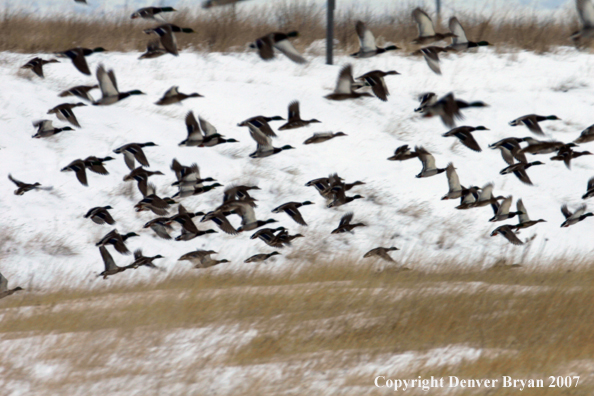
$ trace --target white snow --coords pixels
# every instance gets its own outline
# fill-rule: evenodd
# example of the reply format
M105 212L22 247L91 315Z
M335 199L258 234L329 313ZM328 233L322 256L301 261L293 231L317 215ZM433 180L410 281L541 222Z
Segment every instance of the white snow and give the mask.
M99 53L87 58L93 71L99 63L115 70L121 92L138 88L148 95L130 97L111 107L86 106L73 109L83 128L44 139L30 139L35 132L30 122L43 118L52 119L57 126L67 125L45 112L60 103L79 102L78 98L58 98L57 93L75 85L96 83L94 78L81 75L68 60L45 66L45 80L19 69L32 55L0 53L0 168L4 174L0 183L0 244L1 270L13 286L44 289L52 285L101 285L166 275L143 268L117 275L106 282L95 278L104 267L95 243L114 227L97 225L82 217L91 207L110 205L120 233L134 231L142 236L128 240L129 249L143 248L145 255L161 254L167 258L155 262L169 271L193 271L189 262L176 262L179 256L197 248L213 249L230 261L209 271L232 271L256 268L265 271L284 268L308 257L331 258L344 251L358 257L376 246L398 246L393 258L405 262L408 257L423 257L428 268L438 259L457 258L471 265L484 265L500 257L520 258L527 248L513 246L500 236L489 238L489 232L502 223L487 223L492 214L490 207L461 211L454 209L457 203L439 200L448 191L445 173L424 180L413 177L422 169L419 161L391 162L386 160L397 146L422 144L435 155L439 168L453 161L463 185L495 184L495 195L514 195L514 200L522 198L531 218L548 220L519 234L523 239L536 235L527 257L551 258L562 255L576 256L593 251L594 220L590 219L563 230L559 227L563 219L559 207L567 202L571 210L581 203L588 179L594 175L594 156L575 159L571 171L546 156L530 157L547 163L528 172L535 185L527 187L512 175L501 176L498 171L506 166L498 152L486 146L506 136L531 136L526 128L508 126L510 120L529 113L558 116L563 120L541 123L547 137L570 142L594 121L591 110L594 100L593 76L594 56L567 48L543 56L525 52L502 53L483 49L478 53L445 56L442 62L443 77L432 74L422 59L390 54L357 61L338 55L335 66L326 66L322 57L310 55L308 65L297 65L282 57L264 63L255 54L183 53L177 58L166 56L153 60L137 61L138 53ZM186 242L164 241L142 226L156 216L149 212L135 213L132 206L142 198L135 185L133 200L121 194L129 185L121 179L129 172L121 156L111 151L126 143L154 141L158 146L144 149L153 170L160 170L167 175L151 177L161 196L173 196L175 178L169 167L174 157L186 166L197 161L203 177L212 177L225 185L236 183L259 185L257 218L275 218L292 232L306 235L266 264L243 264L250 255L273 251L263 242L248 239L253 231L234 236L224 234L212 223L198 223L200 229L213 228L220 232ZM484 152L474 153L453 139L440 137L447 129L439 119L422 119L413 112L418 94L429 91L442 95L452 90L460 99L486 101L491 107L464 111L466 119L458 125L486 126L491 130L474 133ZM274 146L289 144L297 148L264 159L247 158L256 148L246 128L236 127L242 120L258 115L287 117L287 105L294 99L300 100L302 119L317 118L323 122L306 128L279 132ZM322 97L332 91L340 66L352 61L356 77L373 69L396 70L402 74L385 78L391 94L387 103L374 98L342 102L328 101ZM348 192L366 197L336 209L328 209L314 188L303 186L307 181L327 175L335 171L349 182L360 180L367 183ZM212 148L177 147L186 136L184 118L189 109L211 122L223 136L241 141ZM60 172L70 161L92 155L117 157L105 165L111 174L105 177L87 171L89 187L82 186L71 172ZM210 211L222 202L222 187L200 196L183 199L183 205L191 211ZM301 211L309 227L298 226L285 214L271 214L270 210L287 201L315 201ZM198 92L206 97L186 100L183 104L161 107L153 104L172 85L178 85L183 93ZM369 227L355 229L355 235L330 235L342 215L354 210L354 221L364 221ZM52 191L31 191L22 196L13 195L14 186L5 176L10 173L19 180L53 187ZM321 144L305 146L301 143L313 133L332 130L349 134ZM118 265L129 264L132 257L121 255L109 248ZM238 226L238 216L229 217ZM271 123L276 130L283 122Z

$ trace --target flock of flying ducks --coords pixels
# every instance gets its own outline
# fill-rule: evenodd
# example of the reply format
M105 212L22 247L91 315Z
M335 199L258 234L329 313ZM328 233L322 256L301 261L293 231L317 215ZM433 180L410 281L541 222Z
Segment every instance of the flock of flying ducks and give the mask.
M144 149L156 146L153 142L127 144L114 150L114 154L122 154L130 173L123 180L135 182L143 197L134 207L137 212L149 211L158 216L143 225L162 239L172 239L173 224L180 225L180 233L174 240L187 241L203 235L218 232L213 229L199 230L194 222L201 215L199 223L212 222L224 233L236 235L245 231L255 231L250 239L259 239L271 247L279 249L291 244L300 234L291 235L285 227L261 228L278 220L258 220L255 211L257 199L252 197L258 186L232 185L224 189L222 204L208 212L189 212L178 200L201 194L223 186L210 177L202 178L197 164L183 165L174 158L170 167L178 180L171 185L179 190L171 197L160 197L149 178L163 172L146 170L150 165ZM531 220L521 199L516 202L516 212L511 211L512 197L494 196L492 182L481 187L461 185L453 163L438 169L434 156L420 145L413 149L404 144L387 160L400 161L418 158L423 167L417 178L431 177L446 172L449 188L442 200L461 199L457 209L463 210L491 206L494 212L491 222L506 221L518 215L519 224L498 226L490 235L503 235L511 244L524 244L515 234L544 220ZM578 144L594 141L594 124L571 143L536 139L532 137L506 138L489 145L493 149L499 149L507 166L501 170L500 174L514 174L523 184L532 184L527 172L530 167L545 164L539 161L528 162L526 154L556 154L550 159L563 161L569 169L572 160L592 153L574 151ZM434 92L420 96L420 106L414 110L424 117L439 116L445 125L451 128L443 137L454 137L471 150L480 152L481 148L471 133L487 130L484 126L456 126L456 121L462 118L461 109L488 106L481 101L467 102L456 98L450 93L440 98ZM418 8L411 13L418 25L419 35L413 43L424 45L447 39L452 41L448 47L427 46L416 52L422 54L431 70L440 75L438 53L448 51L461 51L490 44L484 41L474 42L468 40L462 26L454 16L449 22L450 33L437 33L428 15ZM351 64L341 68L334 92L324 96L329 100L355 100L362 97L374 97L387 102L389 94L384 78L399 72L374 70L353 79ZM102 64L95 70L98 84L73 87L58 94L59 98L74 96L97 106L112 105L131 96L144 94L140 90L120 91L113 70L106 71ZM134 262L125 266L118 266L107 249L110 245L120 254L130 254L125 243L127 239L139 235L133 232L121 234L115 228L97 242L105 268L98 276L105 278L127 270L141 267L158 268L153 262L163 256L144 257L141 249L134 251ZM270 124L274 121L285 121L282 117L255 116L239 123L239 127L247 127L257 146L250 158L265 158L295 147L290 146L274 147L271 141L276 135ZM295 31L287 33L274 32L258 38L250 45L263 60L274 59L276 50L298 64L308 62L288 40L298 35ZM189 112L185 120L188 136L178 145L184 147L210 147L238 141L223 137L208 121ZM329 208L341 206L363 197L359 194L348 196L347 192L364 182L347 183L336 174L308 181L306 186L315 188L326 201ZM192 29L165 23L143 32L157 35L159 40L151 40L140 59L155 58L166 54L179 55L175 34L192 33ZM81 185L88 186L87 170L100 175L109 175L104 163L115 158L92 156L72 161L61 171L73 171ZM360 43L360 50L350 56L357 58L366 58L399 49L395 46L377 47L372 32L359 20L355 27ZM578 12L583 28L570 37L577 42L594 37L594 7L589 0L576 0ZM59 57L69 58L77 70L86 75L91 74L85 57L105 50L99 47L93 49L75 48L56 53ZM229 261L213 259L216 251L199 249L180 256L179 260L188 260L198 268L206 268ZM523 126L536 135L544 135L539 123L559 117L530 114L511 121L510 126ZM81 127L72 110L86 103L62 103L47 112L79 129ZM288 106L288 119L278 130L296 129L321 121L300 119L299 102L295 101ZM272 210L273 213L285 213L300 226L308 225L299 210L313 202L288 202ZM37 130L32 138L50 138L60 133L73 130L70 126L54 127L51 120L40 120L33 123ZM197 93L184 94L175 86L170 88L155 105L167 105L203 96ZM571 211L564 204L561 210L566 219L561 226L568 227L594 215L586 212L586 204ZM131 19L164 20L161 14L176 11L170 7L146 7L133 13ZM109 206L91 208L84 217L98 224L115 224ZM60 62L55 59L46 60L37 57L22 65L43 79L45 65ZM343 216L333 234L349 232L366 224L353 222L354 213L350 212ZM19 181L9 174L9 178L17 187L14 193L20 195L32 190L51 189L38 184ZM304 144L318 144L347 134L327 132L313 134ZM364 257L375 257L394 262L388 253L397 247L378 247L367 252ZM0 299L12 294L22 288L8 289L6 279L0 273ZM257 254L245 260L246 263L260 262L280 253L276 250L270 253ZM583 200L594 196L594 177L588 181ZM210 0L204 6L235 4L237 0ZM241 217L241 226L236 229L227 219L231 214ZM98 87L102 96L96 100L89 93ZM178 204L177 214L170 216L169 209Z

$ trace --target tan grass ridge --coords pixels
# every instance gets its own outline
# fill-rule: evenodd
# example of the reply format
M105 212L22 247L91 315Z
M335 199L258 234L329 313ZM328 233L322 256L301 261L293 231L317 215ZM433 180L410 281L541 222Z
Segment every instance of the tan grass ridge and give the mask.
M297 30L301 35L293 42L299 50L304 51L316 41L325 39L325 9L309 1L285 1L270 5L264 5L242 14L234 8L225 7L207 12L197 9L182 9L168 17L171 23L194 29L195 34L181 34L177 37L180 48L187 51L192 50L228 52L245 51L249 42L269 32ZM32 53L60 51L77 46L92 48L101 46L110 51L143 51L149 38L142 30L155 24L147 21L130 20L128 11L121 15L103 14L94 18L68 15L57 17L41 17L23 10L6 6L0 18L0 51L11 51ZM498 48L511 48L546 52L557 46L571 45L570 34L578 29L577 16L569 13L563 18L544 17L537 15L516 15L512 12L500 11L496 17L463 13L456 14L471 40L487 40ZM410 43L417 34L417 28L411 17L411 10L416 6L412 3L396 5L380 15L364 10L347 9L337 13L335 21L336 51L351 53L357 49L358 43L354 28L356 20L363 20L374 33L380 44L392 41L407 53L416 48ZM447 32L447 21L435 21L437 30Z

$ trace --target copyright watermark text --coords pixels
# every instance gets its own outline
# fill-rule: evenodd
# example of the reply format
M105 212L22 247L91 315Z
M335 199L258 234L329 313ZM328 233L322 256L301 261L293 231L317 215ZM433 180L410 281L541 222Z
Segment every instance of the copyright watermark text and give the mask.
M530 388L542 388L547 387L556 388L566 388L577 387L579 382L580 376L549 376L548 380L528 378L521 379L508 376L503 376L499 378L487 379L468 379L455 376L422 378L420 375L415 379L395 379L389 378L383 375L375 376L374 385L379 388L390 388L396 391L406 391L415 388L420 388L424 391L428 391L435 388L513 388L519 391Z

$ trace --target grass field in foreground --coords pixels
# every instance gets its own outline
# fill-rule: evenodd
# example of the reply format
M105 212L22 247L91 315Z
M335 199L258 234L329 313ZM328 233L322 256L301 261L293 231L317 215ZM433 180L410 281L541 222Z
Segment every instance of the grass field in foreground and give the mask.
M159 282L92 290L59 290L46 294L24 293L0 301L0 382L9 393L25 387L33 394L131 394L218 394L269 395L292 391L296 394L387 394L394 391L374 388L373 379L380 374L387 378L446 377L452 375L462 378L497 378L504 377L543 379L547 386L549 376L580 375L579 387L568 389L551 388L525 389L522 394L545 395L592 395L592 359L594 355L594 302L593 270L587 261L568 265L561 262L539 266L470 271L445 263L435 272L411 271L384 264L357 265L345 259L327 263L312 263L273 275L258 270L252 273L213 275L208 270ZM461 394L492 394L493 389L458 389ZM499 389L497 395L517 394L518 389Z

